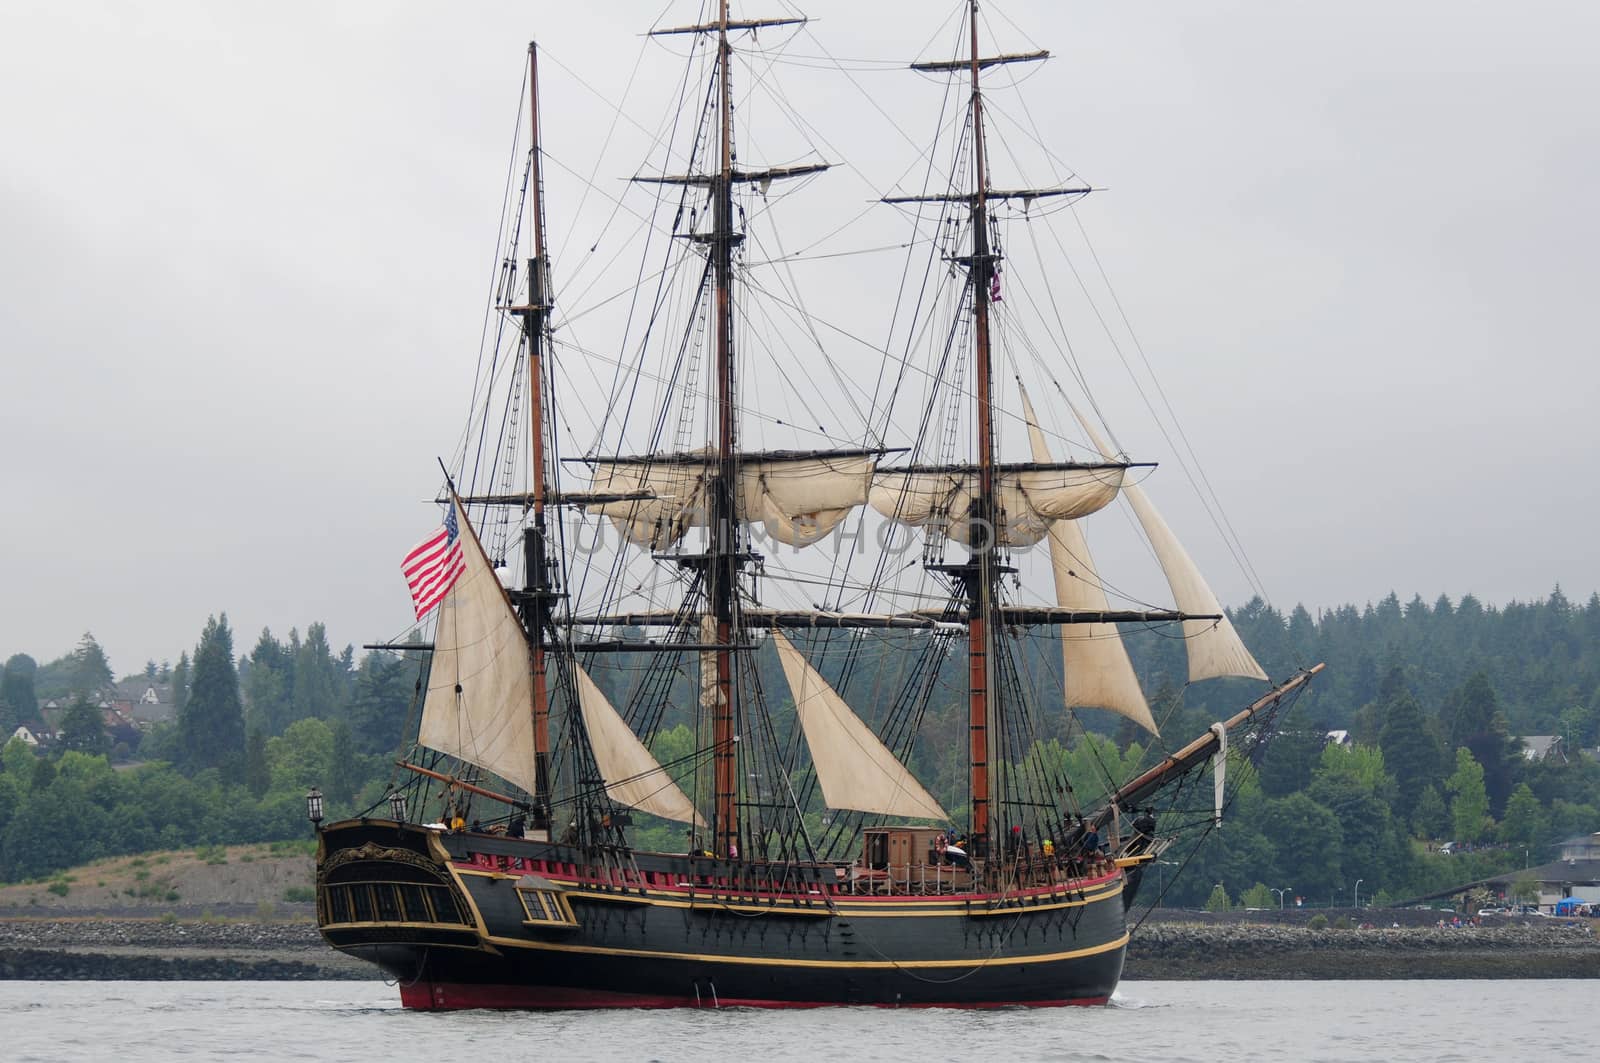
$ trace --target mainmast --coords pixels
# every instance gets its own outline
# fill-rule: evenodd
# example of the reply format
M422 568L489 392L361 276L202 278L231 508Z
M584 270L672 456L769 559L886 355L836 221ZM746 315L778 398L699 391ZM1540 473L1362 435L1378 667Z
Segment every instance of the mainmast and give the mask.
M715 305L715 352L716 456L708 489L709 523L706 556L682 560L704 565L709 619L714 623L714 679L712 685L713 809L712 844L717 856L735 855L739 831L737 812L738 776L734 663L738 578L750 554L745 550L737 504L737 409L734 342L733 255L744 236L734 226L733 189L736 184L802 176L826 169L826 164L810 164L752 171L735 169L733 145L730 32L802 24L804 18L730 19L727 0L720 0L716 22L652 31L652 36L698 33L715 34L717 50L718 162L714 174L633 178L637 181L708 186L713 210L713 231L700 239L707 244L711 258Z
M534 197L533 255L528 261L528 305L516 308L522 319L527 344L530 468L529 508L523 510L528 520L524 537L525 581L522 611L532 648L532 704L535 756L534 827L548 829L550 804L550 747L546 640L553 596L546 543L546 461L544 447L543 398L542 384L550 308L548 265L544 246L545 220L541 165L540 122L536 42L529 43L530 127L530 182Z
M970 214L973 249L970 271L974 309L979 492L972 515L973 532L969 539L974 556L966 578L969 614L969 706L971 822L975 855L988 855L990 838L991 784L988 767L992 713L991 696L993 675L991 618L997 571L993 559L999 528L994 518L992 380L990 353L990 287L995 261L989 246L987 216L987 179L984 147L977 24L977 0L970 0L970 70L975 184Z
M714 219L711 247L714 263L716 332L717 470L711 493L712 504L707 589L711 614L715 620L715 675L713 723L714 852L724 857L736 854L738 830L736 800L738 776L732 678L732 642L736 583L742 562L734 500L735 393L733 343L732 254L738 236L734 233L732 199L733 169L731 95L731 49L728 39L728 2L721 0L717 33L720 135L719 170L713 183Z

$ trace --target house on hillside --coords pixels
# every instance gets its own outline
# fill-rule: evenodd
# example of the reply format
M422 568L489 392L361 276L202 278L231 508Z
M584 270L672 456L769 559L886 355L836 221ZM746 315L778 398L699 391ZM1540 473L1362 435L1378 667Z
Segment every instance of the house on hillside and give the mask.
M1533 762L1552 761L1565 764L1568 760L1561 736L1556 735L1523 736L1520 740L1522 747L1522 754L1526 760Z
M1600 832L1589 835L1575 837L1562 842L1560 859L1537 867L1492 878L1485 883L1509 900L1517 883L1531 880L1536 886L1536 903L1541 909L1552 913L1561 902L1573 900L1591 906L1600 906Z
M1329 745L1345 747L1351 747L1355 744L1348 730L1331 730L1326 733L1325 745Z
M172 719L175 715L171 683L162 683L142 677L119 683L115 690L114 699L127 716L143 726Z
M31 747L36 747L40 744L39 740L27 726L18 726L10 737L21 740L25 744Z

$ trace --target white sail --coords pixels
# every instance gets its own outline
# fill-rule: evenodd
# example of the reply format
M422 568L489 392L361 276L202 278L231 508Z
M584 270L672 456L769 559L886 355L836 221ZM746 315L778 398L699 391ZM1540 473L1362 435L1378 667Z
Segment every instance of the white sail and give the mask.
M786 545L810 545L826 535L855 507L864 503L877 456L873 453L791 455L770 453L737 457L738 511L743 520L761 523L769 536ZM705 491L714 471L710 452L662 457L654 460L601 461L594 464L593 490L619 493L650 492L653 497L593 504L588 512L607 515L633 544L659 550L675 544L691 528L708 524L709 502Z
M1119 468L1044 468L996 470L994 477L997 540L994 545L1020 547L1035 544L1045 537L1050 521L1079 519L1112 503L1123 484L1125 469ZM966 519L978 493L978 471L974 466L948 469L876 472L867 501L881 514L907 526L940 526L955 541L971 546L971 524Z
M770 636L777 648L828 807L910 818L949 819L947 813L808 662L799 650L777 630Z
M1191 682L1221 676L1238 676L1266 680L1268 676L1245 647L1195 564L1138 484L1128 484L1123 492L1141 525L1166 576L1178 610L1185 613L1222 615L1220 620L1185 620L1183 624L1188 660L1188 677ZM1103 456L1113 452L1093 425L1074 408L1072 412Z
M463 573L441 601L418 739L422 745L486 769L531 793L535 791L531 672L531 654L521 625L462 508L452 500L462 540Z
M1124 716L1154 734L1159 733L1116 625L1111 623L1061 624L1065 705L1102 708ZM1109 606L1080 525L1076 521L1062 520L1049 525L1048 540L1058 606L1089 611L1107 611ZM1025 390L1019 382L1024 414L1029 432L1033 461L1040 463L1051 462L1050 450Z
M579 703L592 752L610 797L632 808L672 820L706 826L692 802L649 752L583 668L574 663Z

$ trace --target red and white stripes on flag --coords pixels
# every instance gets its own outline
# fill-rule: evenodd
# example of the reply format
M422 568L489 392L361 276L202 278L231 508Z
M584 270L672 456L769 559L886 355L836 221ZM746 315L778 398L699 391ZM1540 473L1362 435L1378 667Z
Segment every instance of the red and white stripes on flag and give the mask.
M444 524L408 552L402 562L402 570L413 598L416 617L420 620L437 605L456 582L464 570L465 564L454 505L447 512Z

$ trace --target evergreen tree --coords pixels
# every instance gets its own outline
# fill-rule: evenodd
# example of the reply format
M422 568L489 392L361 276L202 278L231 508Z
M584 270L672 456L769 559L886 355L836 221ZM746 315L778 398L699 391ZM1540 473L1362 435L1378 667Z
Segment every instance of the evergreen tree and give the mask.
M410 659L397 659L387 654L374 652L364 656L357 672L348 715L357 750L366 754L391 753L399 749L408 737L401 733L413 715L411 711L416 694L420 662Z
M238 680L234 664L231 632L225 614L209 619L195 654L191 690L179 718L179 728L185 764L193 771L215 768L226 770L239 768L245 745L244 725Z
M33 658L25 654L17 654L8 659L0 676L0 695L11 707L19 724L35 726L39 723L38 703L35 690L35 677L37 665Z
M1536 796L1527 783L1519 785L1508 800L1499 831L1500 840L1513 846L1525 846L1531 849L1542 846L1547 839L1549 821Z
M109 751L110 742L104 726L104 721L100 710L80 695L63 715L61 723L61 744L64 749L89 754L102 754Z
M291 703L293 719L313 718L331 719L338 708L338 684L336 678L337 667L332 657L324 625L317 621L308 627L304 642L294 647L294 670Z
M1499 706L1496 696L1485 672L1480 670L1474 673L1455 693L1443 714L1446 741L1452 750L1468 745L1471 739L1489 730Z
M259 729L268 735L280 733L292 720L290 698L292 689L294 662L285 647L275 639L269 628L264 628L250 657L250 667L243 681L243 688L247 709L247 722L252 729Z
M1280 797L1303 790L1310 782L1326 741L1326 728L1302 722L1298 725L1287 725L1272 738L1263 755L1258 770L1261 788L1268 796Z
M180 655L180 659L171 676L172 684L172 697L175 717L181 719L187 704L190 682L190 674L191 668L189 655L185 652Z
M71 656L74 672L74 676L67 692L84 695L98 693L111 687L114 682L114 676L106 655L91 633L85 632L78 646Z
M1451 831L1453 824L1449 812L1437 788L1431 784L1422 789L1416 804L1412 819L1413 830L1416 836L1433 839L1442 839Z
M1402 687L1382 708L1383 723L1378 739L1386 765L1393 771L1398 787L1402 807L1409 809L1416 805L1424 789L1440 781L1442 753L1428 726L1424 714L1410 691ZM1397 667L1390 675L1400 673Z

